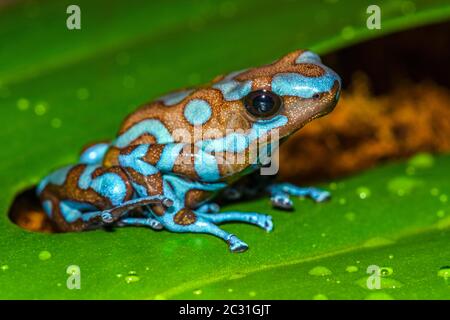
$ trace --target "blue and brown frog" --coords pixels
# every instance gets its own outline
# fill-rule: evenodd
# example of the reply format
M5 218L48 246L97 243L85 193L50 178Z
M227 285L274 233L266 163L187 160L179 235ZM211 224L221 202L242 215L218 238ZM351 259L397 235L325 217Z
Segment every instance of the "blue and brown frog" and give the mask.
M244 175L257 174L262 162L259 156L255 162L249 155L251 150L263 146L270 155L276 145L311 121L332 111L339 97L341 81L337 74L322 64L319 56L309 51L297 50L268 65L245 70L218 77L206 86L174 92L142 106L125 119L116 138L110 143L99 143L86 147L80 157L79 163L62 168L45 177L36 188L44 210L60 231L83 231L107 226L141 226L178 232L187 232L212 234L226 241L232 252L243 252L249 246L236 236L221 229L218 224L229 222L242 222L256 225L270 232L273 227L271 216L259 213L234 211L221 212L219 207L213 200L224 191L238 190L235 186ZM286 183L271 183L262 188L269 195L273 206L282 209L292 209L291 196L307 196L318 202L328 199L330 195L327 191L309 187L300 187Z

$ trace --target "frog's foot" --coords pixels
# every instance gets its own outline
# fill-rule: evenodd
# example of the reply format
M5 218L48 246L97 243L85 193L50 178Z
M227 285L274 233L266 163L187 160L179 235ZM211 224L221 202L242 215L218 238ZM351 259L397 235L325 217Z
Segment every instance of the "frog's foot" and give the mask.
M237 253L246 251L248 249L248 245L233 234L230 234L229 238L227 240L228 246L229 244L230 251L235 252Z
M220 207L217 203L211 202L210 203L206 203L197 208L195 211L199 213L217 213L220 211Z
M323 202L327 200L331 197L331 194L327 191L316 188L310 187L299 187L289 183L277 183L269 186L267 189L271 197L271 201L273 206L280 209L289 210L293 208L293 204L289 196L300 196L312 198L311 199L316 202Z
M217 214L203 214L194 212L188 209L182 209L174 214L166 214L157 218L165 228L172 232L193 233L204 233L213 235L222 239L228 244L230 251L235 252L242 252L248 250L248 245L234 235L223 230L208 218L215 216Z
M258 226L264 229L268 232L273 231L273 227L272 216L253 212L251 212L228 211L230 212L224 212L213 214L206 214L195 212L200 216L206 220L210 221L215 224L218 224L226 222L243 222L253 224Z

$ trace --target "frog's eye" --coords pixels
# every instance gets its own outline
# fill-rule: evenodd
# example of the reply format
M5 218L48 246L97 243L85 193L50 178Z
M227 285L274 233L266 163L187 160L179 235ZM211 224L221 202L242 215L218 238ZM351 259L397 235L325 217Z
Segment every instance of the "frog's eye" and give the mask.
M245 106L248 112L252 115L256 117L262 118L266 118L271 116L275 114L280 110L282 103L282 99L277 95L270 91L266 90L258 90L249 93L243 100Z

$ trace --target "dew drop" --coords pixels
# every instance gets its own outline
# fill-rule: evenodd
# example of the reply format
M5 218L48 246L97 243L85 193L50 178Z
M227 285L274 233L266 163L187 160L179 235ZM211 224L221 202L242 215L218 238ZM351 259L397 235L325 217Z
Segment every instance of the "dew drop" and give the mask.
M448 196L444 194L440 195L439 198L440 202L445 203L448 201Z
M43 261L47 260L51 258L51 253L48 251L41 251L38 256L39 259Z
M370 189L366 187L360 187L358 188L357 188L356 192L360 198L361 199L366 199L366 198L370 197L371 193Z
M29 109L30 103L28 99L24 98L19 98L17 102L17 108L22 111Z
M437 275L440 277L444 278L446 281L450 276L450 266L445 266L443 267L442 267L438 270Z
M119 273L120 274L116 274L116 277L121 278L123 275Z
M249 294L250 297L255 297L256 296L256 292L254 291L250 291Z
M127 275L125 278L126 283L133 283L138 281L141 279L136 275Z
M393 269L389 267L382 267L381 269L380 267L380 272L381 276L389 276L393 274Z
M3 270L1 271L5 271L9 269L9 266L7 265L2 265L0 268Z
M443 210L438 210L436 214L437 216L437 217L441 218L445 216L445 211Z
M417 169L422 169L431 168L434 164L434 158L431 154L427 153L418 153L418 154L412 157L408 162L409 165Z
M419 187L422 183L420 180L408 177L395 177L389 181L387 187L390 192L395 194L399 196L403 196L408 194L412 192L415 188Z
M202 294L202 290L200 289L196 289L198 290L194 290L193 293L193 294L198 295Z
M234 290L231 288L230 287L227 291L230 293L232 293Z
M333 272L329 269L323 266L317 266L313 268L307 272L311 275L316 276L320 276L331 275L332 273Z
M391 254L390 256L389 254L389 259L393 259L394 257L395 256Z
M358 271L359 270L357 266L347 266L345 270L350 273L353 273Z
M47 111L48 110L48 106L46 102L40 102L36 104L34 108L34 111L36 115L40 116L44 115Z
M328 297L326 295L322 294L317 294L313 296L313 300L328 300Z
M339 200L339 204L344 205L348 202L347 201L346 198L340 198Z

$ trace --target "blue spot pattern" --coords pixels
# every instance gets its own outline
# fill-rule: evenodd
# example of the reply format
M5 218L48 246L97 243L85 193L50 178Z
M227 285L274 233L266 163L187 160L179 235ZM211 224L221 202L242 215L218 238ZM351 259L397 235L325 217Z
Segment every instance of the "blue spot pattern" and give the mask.
M133 141L142 135L147 133L155 137L158 144L164 144L168 143L173 142L173 137L164 125L159 120L153 119L148 119L140 122L134 125L128 130L117 138L113 145L119 148L123 148L129 145Z
M63 185L67 177L68 172L74 167L73 165L69 165L69 166L64 167L57 170L52 173L46 177L41 181L37 187L36 191L38 195L43 191L43 190L49 183L61 186L62 185Z
M185 144L181 143L172 143L167 145L166 144L162 152L159 160L157 164L156 165L159 170L165 172L171 172L173 169L175 163L182 149Z
M195 99L188 102L185 107L184 111L184 115L188 122L193 125L202 125L207 122L210 118L212 114L212 110L210 105L207 101L199 99Z
M250 80L243 82L239 82L235 80L225 80L225 79L213 85L213 88L217 89L221 91L226 101L230 101L242 99L245 96L251 91L252 83Z
M122 167L128 167L133 169L139 173L145 176L151 175L157 173L158 169L152 165L148 163L142 159L148 151L150 144L143 144L135 148L130 154L124 155L119 155L119 162Z
M302 53L301 53L295 62L298 64L301 63L310 63L321 64L321 61L320 56L310 51L306 51Z

